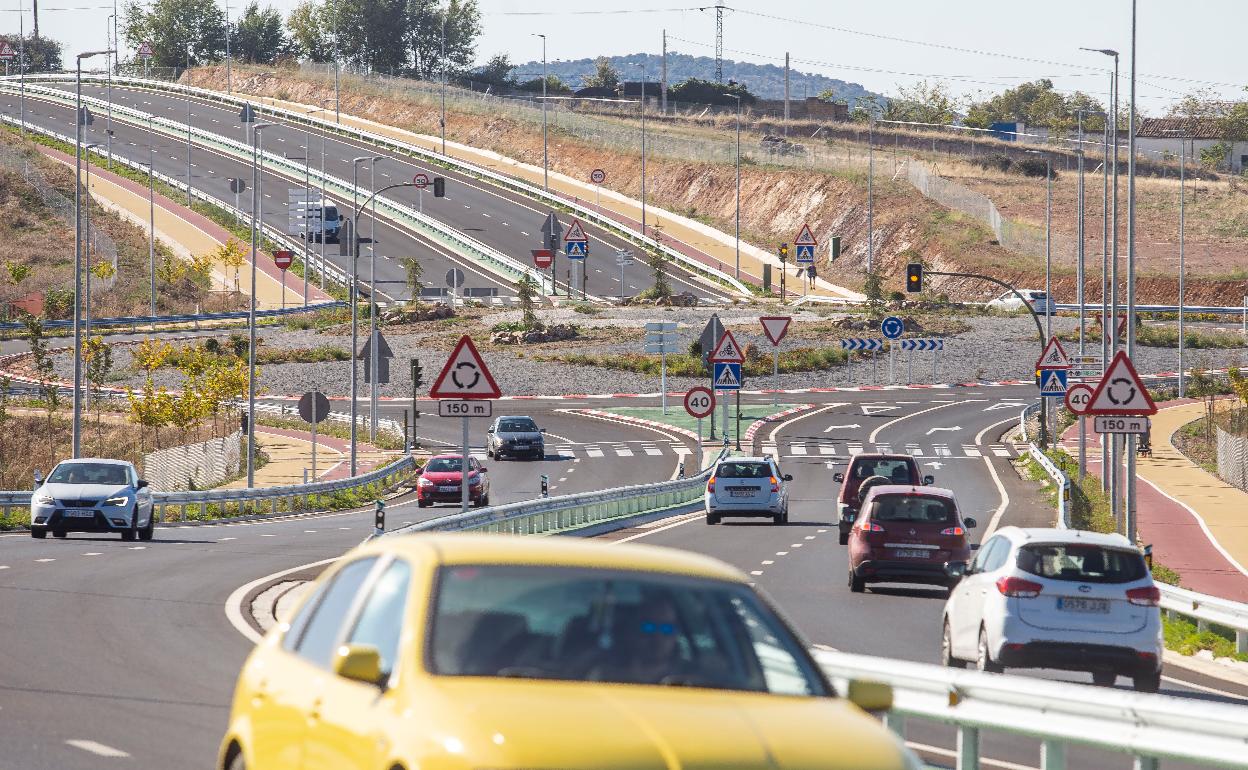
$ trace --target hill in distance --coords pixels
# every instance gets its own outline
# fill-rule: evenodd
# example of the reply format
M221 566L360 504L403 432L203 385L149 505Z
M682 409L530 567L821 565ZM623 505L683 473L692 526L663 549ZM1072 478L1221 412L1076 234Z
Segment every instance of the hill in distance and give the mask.
M723 59L723 78L744 84L755 96L764 99L782 99L784 95L784 67L771 64L760 64ZM794 100L817 95L831 88L836 98L845 100L852 106L857 99L873 94L860 84L790 69L790 98ZM639 53L607 57L622 81L641 81L643 69L648 80L658 82L662 71L662 55ZM713 57L695 56L669 51L667 58L669 86L691 78L715 80L715 61ZM597 69L594 59L584 59L548 62L547 70L574 89L582 87ZM536 61L517 65L512 74L518 81L541 77L542 62Z

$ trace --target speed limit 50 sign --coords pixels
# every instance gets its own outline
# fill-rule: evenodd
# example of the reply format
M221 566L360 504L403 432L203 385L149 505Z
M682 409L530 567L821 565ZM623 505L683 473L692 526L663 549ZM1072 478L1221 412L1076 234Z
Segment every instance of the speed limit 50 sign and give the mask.
M698 386L690 389L684 396L684 406L687 412L693 417L701 419L710 415L715 408L715 398L713 392L707 387Z

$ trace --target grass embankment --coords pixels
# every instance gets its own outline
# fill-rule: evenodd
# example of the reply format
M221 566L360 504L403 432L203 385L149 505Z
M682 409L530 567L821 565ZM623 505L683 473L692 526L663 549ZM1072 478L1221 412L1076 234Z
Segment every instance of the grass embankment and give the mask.
M175 346L162 365L166 367L178 368L189 359L201 357L221 361L228 364L239 362L245 365L250 345L247 335L236 333L224 341L214 338L209 338L202 342ZM350 361L349 351L337 346L326 344L304 348L270 348L263 345L262 340L258 340L256 358L258 366L293 363L317 363L331 361Z
M1183 618L1170 619L1163 616L1164 641L1167 648L1185 655L1192 655L1203 650L1210 650L1216 658L1230 658L1234 660L1248 662L1248 654L1236 652L1233 630L1211 626L1205 632L1198 629L1197 625Z
M1195 331L1188 328L1184 334L1184 346L1188 349L1232 349L1248 347L1248 338L1234 332L1202 331ZM1136 342L1142 346L1178 349L1179 337L1177 327L1148 325L1137 326L1136 335ZM1099 340L1101 335L1100 326L1091 326L1084 335L1086 340ZM1079 339L1077 331L1058 333L1059 339L1065 342L1075 342Z
M310 432L310 425L297 417L281 417L265 415L257 415L257 425L296 431ZM350 440L350 424L346 423L324 421L318 424L318 436L326 436L346 440ZM376 441L371 443L379 449L399 451L403 449L403 436L386 431L379 430ZM367 435L367 429L357 428L357 438Z
M574 354L531 356L532 360L543 362L555 362L603 368L656 376L661 374L661 356L623 352L623 354ZM826 348L799 348L781 351L778 368L780 374L826 370L845 363L846 353L840 349ZM707 371L700 357L687 354L669 354L666 359L667 375L675 377L706 377ZM772 360L770 356L747 358L744 367L744 375L748 377L766 376L772 374Z

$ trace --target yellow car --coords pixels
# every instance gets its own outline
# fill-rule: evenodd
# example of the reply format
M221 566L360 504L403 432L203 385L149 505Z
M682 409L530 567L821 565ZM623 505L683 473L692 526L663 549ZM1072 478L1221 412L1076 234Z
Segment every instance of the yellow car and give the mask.
M223 770L597 770L665 770L671 768L808 768L812 770L912 770L921 766L916 757L865 710L887 709L892 692L880 685L855 683L848 699L838 698L796 635L735 569L709 558L672 550L558 538L449 534L382 538L350 552L319 579L287 622L275 627L253 651L240 674L217 766Z

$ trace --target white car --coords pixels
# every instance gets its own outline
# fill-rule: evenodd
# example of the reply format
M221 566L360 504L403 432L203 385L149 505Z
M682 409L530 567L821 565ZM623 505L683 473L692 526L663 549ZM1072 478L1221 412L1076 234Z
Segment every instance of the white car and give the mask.
M963 667L972 660L981 671L1000 672L1007 667L1046 668L1090 672L1095 684L1109 686L1121 675L1131 677L1136 690L1156 693L1160 684L1163 644L1159 606L1160 595L1141 552L1121 535L1069 530L1004 527L985 542L948 599L943 612L942 660L946 666Z
M782 474L775 460L769 456L761 457L732 457L720 461L708 481L704 499L707 525L719 524L723 516L758 517L770 517L776 525L787 523L789 496L786 482L791 481L792 476Z
M124 540L151 540L154 532L153 499L146 480L140 478L134 465L126 461L106 459L77 459L61 461L31 496L31 536L37 539L44 539L49 531L56 537L63 538L69 532L119 533Z
M1035 311L1038 315L1056 315L1056 305L1043 290L1020 289L1018 292ZM1008 291L985 304L988 308L1008 312L1015 312L1023 309L1023 302L1013 291Z

